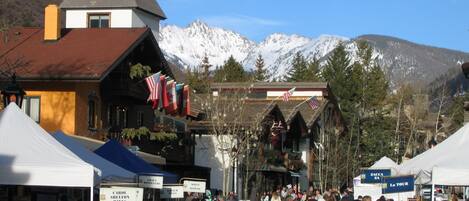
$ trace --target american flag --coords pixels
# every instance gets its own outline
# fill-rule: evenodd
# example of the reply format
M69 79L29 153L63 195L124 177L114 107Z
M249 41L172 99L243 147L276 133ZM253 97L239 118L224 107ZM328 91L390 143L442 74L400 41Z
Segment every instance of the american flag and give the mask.
M319 102L316 97L317 96L313 96L307 101L308 103L308 104L313 110L318 108L319 106Z
M147 100L153 102L153 108L157 107L158 101L158 100L160 97L159 93L160 85L160 73L156 73L146 78L145 79L148 88L150 92L150 94Z
M290 96L292 95L296 88L295 87L291 89L283 94L283 101L285 102L289 101Z

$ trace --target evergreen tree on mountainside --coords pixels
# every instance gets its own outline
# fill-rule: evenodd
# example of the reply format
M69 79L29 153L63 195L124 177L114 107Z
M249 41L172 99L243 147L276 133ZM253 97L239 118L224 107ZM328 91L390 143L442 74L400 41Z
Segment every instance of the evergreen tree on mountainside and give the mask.
M297 52L294 57L290 68L289 71L290 72L287 72L286 80L289 82L297 82L304 81L306 77L308 68L308 62L307 62L305 57L299 52Z
M239 62L235 60L233 56L230 56L228 60L226 61L222 67L216 70L214 76L214 80L217 82L244 82L248 80L248 76L243 67Z
M264 58L263 60L262 55L259 54L257 59L256 59L254 75L254 80L257 81L266 81L268 79L267 70L266 71L265 67Z

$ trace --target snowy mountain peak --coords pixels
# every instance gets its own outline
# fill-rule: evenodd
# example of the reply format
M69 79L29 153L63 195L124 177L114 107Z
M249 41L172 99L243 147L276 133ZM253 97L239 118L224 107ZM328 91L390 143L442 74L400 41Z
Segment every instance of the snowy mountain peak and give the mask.
M258 55L262 55L265 60L266 67L272 72L284 73L288 69L289 63L297 51L301 51L306 57L312 57L312 55L319 55L323 56L333 49L338 42L347 40L346 38L338 36L322 35L316 39L293 34L289 35L281 33L275 33L268 36L260 43L254 42L235 32L228 30L211 26L201 20L197 20L182 28L172 25L163 26L161 29L160 45L165 53L167 59L184 67L194 67L199 65L203 57L207 55L212 66L222 65L227 58L232 55L237 60L241 62L248 70L253 68Z
M260 44L275 43L281 43L285 41L298 41L307 42L312 41L310 40L312 39L308 38L294 34L292 35L288 35L280 33L273 33L265 38L265 40Z
M283 78L291 67L291 62L296 53L299 52L308 59L317 58L324 61L326 56L340 43L344 43L347 51L351 53L351 62L356 61L357 56L356 52L357 48L355 40L367 40L374 48L373 58L376 58L385 71L390 74L391 78L396 80L402 77L418 79L429 80L450 67L462 61L469 61L469 56L464 53L419 45L403 40L386 36L372 35L365 35L354 39L333 35L321 35L315 38L292 34L275 33L268 36L259 43L250 40L236 32L211 26L201 20L197 20L183 28L172 25L161 26L159 43L168 61L186 68L199 66L205 54L214 68L218 65L222 65L231 55L248 70L253 70L258 55L262 55L266 67L271 75L277 78ZM438 60L434 59L438 56Z
M210 28L208 24L200 20L197 20L193 22L188 25L189 26L185 28L192 31L197 31L206 32L210 31Z

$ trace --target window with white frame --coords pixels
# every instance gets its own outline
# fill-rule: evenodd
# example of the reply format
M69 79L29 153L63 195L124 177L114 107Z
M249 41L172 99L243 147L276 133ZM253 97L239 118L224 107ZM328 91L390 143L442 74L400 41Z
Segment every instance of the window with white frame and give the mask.
M31 118L38 123L40 122L40 97L38 96L27 96L25 97L24 97L22 105L22 110Z
M110 14L108 13L92 13L88 14L88 27L91 28L109 28L110 26Z

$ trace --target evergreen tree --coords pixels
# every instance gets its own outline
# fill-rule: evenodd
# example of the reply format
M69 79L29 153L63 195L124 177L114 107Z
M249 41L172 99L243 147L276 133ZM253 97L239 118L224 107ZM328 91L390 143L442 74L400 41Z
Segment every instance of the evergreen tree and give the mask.
M204 77L197 68L192 68L188 67L186 71L186 80L188 84L196 93L204 93L208 92L208 87L209 82Z
M223 68L219 66L216 66L215 70L214 71L214 78L213 76L214 82L224 82L225 78L225 73Z
M254 80L257 81L266 81L268 79L267 70L265 68L264 60L260 54L259 53L257 60L256 58L255 68L256 68L254 72Z
M366 102L369 109L374 111L378 110L382 110L383 107L389 90L389 85L386 77L380 66L374 63L368 73L367 80L367 85L365 93L364 92L365 98L364 96L365 102Z
M304 81L306 78L308 64L304 56L299 52L297 52L294 57L292 62L291 67L288 73L287 74L287 81L291 82L295 82Z
M247 81L248 77L243 67L239 62L235 60L233 56L230 56L228 60L226 61L225 62L221 69L222 70L215 73L222 73L214 76L217 78L216 81L221 82L242 82Z
M307 66L307 70L305 74L304 79L301 81L306 81L315 82L320 81L319 76L318 78L320 63L319 61L315 56L312 61L308 62Z
M205 56L204 56L200 65L200 71L202 72L204 79L208 79L210 76L210 68L213 66L209 63L209 59L206 53Z
M350 118L349 114L353 113L352 106L351 97L353 93L350 89L351 84L349 79L351 67L350 59L345 49L344 45L341 42L332 52L328 58L323 70L322 74L322 78L329 83L330 87L332 91L336 96L343 112L346 120L349 120Z

